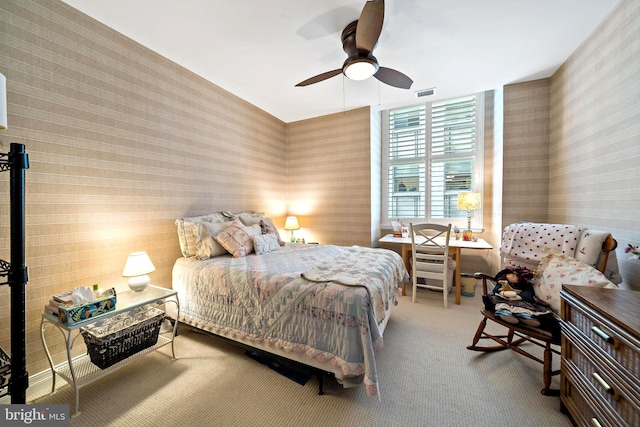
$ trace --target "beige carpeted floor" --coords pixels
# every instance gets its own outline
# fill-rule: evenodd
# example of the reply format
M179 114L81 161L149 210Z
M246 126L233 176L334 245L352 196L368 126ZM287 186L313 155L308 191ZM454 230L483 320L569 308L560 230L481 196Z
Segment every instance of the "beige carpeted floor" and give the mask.
M466 350L480 321L481 296L462 297L462 305L450 304L448 309L443 309L441 293L419 289L417 303L412 304L409 296L401 297L384 334L385 346L376 356L381 386L381 400L367 396L364 387L344 389L332 379L325 380L326 396L317 396L317 380L314 376L304 387L244 356L244 350L206 335L185 331L175 339L177 361L169 359L170 350L166 347L80 390L80 415L71 420L71 426L272 426L368 426L467 426L570 427L570 421L560 410L560 398L541 396L542 366L510 351L486 354ZM69 403L73 409L73 390L66 384L54 393L36 399L33 403ZM558 369L559 361L556 356L553 369ZM558 388L558 377L554 377L554 387Z

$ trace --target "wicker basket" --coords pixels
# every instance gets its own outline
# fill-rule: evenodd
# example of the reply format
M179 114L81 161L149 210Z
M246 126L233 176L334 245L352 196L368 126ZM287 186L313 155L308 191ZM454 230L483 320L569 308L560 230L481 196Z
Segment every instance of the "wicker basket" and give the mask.
M140 351L156 344L158 339L160 327L164 316L164 311L154 308L150 309L147 308L131 313L124 317L112 319L107 323L98 327L84 329L82 333L91 361L100 368L104 369L118 362L127 358Z

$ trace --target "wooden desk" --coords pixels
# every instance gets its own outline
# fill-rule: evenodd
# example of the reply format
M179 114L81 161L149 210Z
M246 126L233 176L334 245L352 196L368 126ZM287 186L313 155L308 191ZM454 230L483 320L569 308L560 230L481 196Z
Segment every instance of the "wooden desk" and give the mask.
M477 249L490 250L494 248L483 239L478 238L477 241L471 241L457 240L453 238L449 242L450 253L456 262L456 267L454 275L454 282L456 290L456 296L455 303L460 305L461 291L461 249ZM412 246L411 238L394 237L391 233L379 239L379 243L394 244L402 244L401 255L408 272L411 271L410 257ZM405 286L403 283L402 295L406 295Z

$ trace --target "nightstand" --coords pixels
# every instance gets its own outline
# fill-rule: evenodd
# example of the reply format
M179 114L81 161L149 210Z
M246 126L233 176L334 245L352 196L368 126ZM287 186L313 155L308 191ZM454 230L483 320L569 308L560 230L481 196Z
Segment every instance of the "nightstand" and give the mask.
M126 320L146 309L156 310L168 303L174 303L179 316L179 303L176 291L156 286L150 285L142 291L136 292L129 290L117 293L116 308L110 312L70 325L62 324L55 315L43 312L41 322L41 338L52 372L52 387L51 392L55 391L56 374L73 386L75 391L75 411L71 417L79 416L79 389L166 345L171 345L172 359L175 359L174 342L177 326L177 318L170 331L160 332L156 343L133 354L109 366L102 369L92 362L89 353L75 358L71 356L74 343L85 332L122 321L126 325ZM45 329L50 326L58 329L65 339L67 360L55 365L45 337Z

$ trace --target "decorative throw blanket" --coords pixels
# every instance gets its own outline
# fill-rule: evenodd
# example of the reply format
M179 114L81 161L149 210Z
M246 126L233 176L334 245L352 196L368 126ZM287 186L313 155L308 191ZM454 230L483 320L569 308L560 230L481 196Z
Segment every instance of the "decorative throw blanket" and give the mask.
M508 226L504 229L502 237L501 251L502 255L519 260L534 261L540 261L542 250L546 247L554 249L569 256L575 256L577 246L584 227L574 225L531 223L519 223Z
M385 280L389 275L387 270L394 265L391 258L395 255L391 252L357 246L352 246L343 254L320 265L303 272L302 276L308 280L316 282L333 282L349 286L364 286L369 293L376 319L379 324L384 318L386 309L388 309L388 302L393 295L389 295L389 288L384 286ZM389 260L381 262L381 258Z
M180 320L191 325L237 341L250 342L269 347L277 354L293 352L338 368L334 372L336 379L346 387L365 383L368 395L377 395L379 391L374 349L382 347L382 336L377 319L392 302L397 288L407 273L402 260L397 253L384 249L351 248L327 245L287 245L280 250L261 255L253 254L239 258L220 256L201 261L194 258L179 258L173 268L173 288L178 292L180 304ZM320 282L322 274L331 275L337 270L346 285L330 280ZM308 280L302 273L309 273L315 280ZM329 267L333 261L340 265L335 269ZM359 280L363 282L362 286L352 286Z

